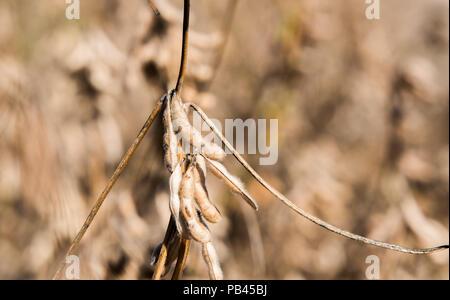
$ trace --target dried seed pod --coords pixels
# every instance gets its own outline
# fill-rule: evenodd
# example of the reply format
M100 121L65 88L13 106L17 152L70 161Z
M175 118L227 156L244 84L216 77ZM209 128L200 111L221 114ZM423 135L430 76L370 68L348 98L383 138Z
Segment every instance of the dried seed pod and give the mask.
M213 242L210 242L202 244L202 254L205 261L208 267L209 272L209 276L211 280L222 280L223 278L223 273L221 269L219 260L215 249L212 243Z
M211 237L210 233L208 229L201 221L197 213L194 203L194 166L191 164L186 171L184 175L180 191L181 205L181 209L182 215L190 234L193 239L201 243L205 243L210 241Z
M204 174L198 164L194 171L194 198L202 214L206 220L212 223L216 223L221 220L221 215L215 205L210 201L207 190L205 182L205 178Z
M239 195L251 206L256 210L258 210L258 206L256 202L247 191L244 186L240 179L234 176L229 173L225 166L218 162L208 159L206 156L205 158L208 163L209 170L217 177L222 180L229 189Z
M192 126L189 121L186 112L185 112L180 99L173 98L171 102L171 115L173 126L174 132L179 136L186 142L190 143L195 149L193 150L200 150L204 146L204 142L201 133Z
M172 97L168 96L166 99L166 106L163 115L163 122L165 130L163 140L164 158L165 164L168 170L172 173L178 161L177 157L177 153L178 145L176 136L173 127L171 115L171 103Z
M226 154L224 150L219 146L213 142L205 142L203 147L202 149L202 153L209 158L216 161L221 161L225 158Z
M169 181L170 195L169 206L171 213L174 218L179 235L183 235L183 230L180 219L180 201L179 197L180 185L183 178L181 169L181 165L182 164L178 163L170 177Z
M203 154L211 159L218 161L222 161L226 155L225 151L219 146L212 142L206 142L199 131L194 127L190 123L186 111L185 107L182 103L180 99L173 98L171 102L171 117L173 124L173 129L175 133L181 137L184 141L190 143L194 148L194 153L201 150Z

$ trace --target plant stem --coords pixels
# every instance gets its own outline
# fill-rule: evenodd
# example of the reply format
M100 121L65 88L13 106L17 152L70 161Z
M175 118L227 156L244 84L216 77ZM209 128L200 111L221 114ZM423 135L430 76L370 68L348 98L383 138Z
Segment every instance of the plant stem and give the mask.
M179 73L177 83L175 89L178 96L180 96L182 86L184 78L187 61L188 50L189 28L190 6L190 0L184 0L184 6L183 29L183 36L182 45L181 60Z
M148 0L150 5L151 5L153 11L156 16L160 16L160 13L156 6L152 0Z
M109 181L104 189L97 199L95 203L83 225L78 233L72 242L69 249L66 254L64 258L65 258L73 254L90 225L98 212L105 199L121 174L127 165L132 156L138 147L151 126L154 120L160 111L165 98L164 95L158 102L142 128L133 143L128 150L115 170ZM58 278L65 264L63 259L58 269L53 277L54 280Z
M187 239L182 239L180 247L177 261L174 272L172 276L172 280L179 280L179 278L181 278L183 271L187 258L189 252L191 240Z
M312 222L332 232L363 243L400 252L412 254L425 254L446 249L448 249L450 245L443 245L435 247L422 249L408 248L371 239L343 230L320 219L310 214L297 206L281 193L264 180L245 160L226 139L213 123L207 116L197 105L190 103L189 105L196 111L210 128L221 140L226 147L232 152L235 157L248 172L266 189L280 201L298 214Z
M161 276L164 271L165 264L167 257L169 241L171 241L172 238L175 233L176 235L176 226L175 221L171 215L169 222L161 248L161 250L158 257L157 264L154 271L152 279L155 280L159 280Z

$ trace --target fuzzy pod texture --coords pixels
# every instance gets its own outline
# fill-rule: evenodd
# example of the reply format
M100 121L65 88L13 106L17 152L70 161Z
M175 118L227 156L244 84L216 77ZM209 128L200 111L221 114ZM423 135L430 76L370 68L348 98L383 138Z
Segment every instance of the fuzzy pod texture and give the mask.
M223 161L226 155L225 151L219 146L213 142L204 142L203 148L202 149L202 153L210 159L217 161Z
M194 198L203 216L208 222L215 223L219 222L221 218L221 215L219 211L209 198L208 192L206 187L204 174L200 167L196 166L198 167L194 169Z
M197 214L196 208L194 204L194 166L190 165L187 169L184 175L180 191L181 205L181 212L187 228L192 238L197 241L201 243L205 243L210 241L211 237L210 233L208 229L201 221L201 220Z
M220 264L218 256L212 242L210 242L202 244L202 255L208 267L209 275L210 279L213 280L222 280L223 278L223 273Z
M200 132L191 125L188 118L180 99L173 98L171 102L171 117L175 134L180 137L186 143L188 143L194 147L194 152L199 151L203 148L204 143L203 138Z
M180 219L180 200L179 196L180 186L183 179L183 176L180 164L177 164L173 172L170 177L169 182L170 193L169 206L172 215L175 221L177 229L178 234L182 236L183 230L182 225Z
M224 150L219 146L213 142L205 141L201 134L189 121L186 110L186 106L182 104L181 99L173 98L171 102L171 112L172 126L175 133L177 135L185 142L193 146L193 153L198 152L202 153L209 158L217 161L221 161L225 158L226 154Z
M173 129L172 119L171 114L171 105L172 97L168 96L166 99L166 104L163 115L163 123L165 131L164 133L163 140L164 158L165 164L170 173L172 173L178 161L178 147L177 138Z

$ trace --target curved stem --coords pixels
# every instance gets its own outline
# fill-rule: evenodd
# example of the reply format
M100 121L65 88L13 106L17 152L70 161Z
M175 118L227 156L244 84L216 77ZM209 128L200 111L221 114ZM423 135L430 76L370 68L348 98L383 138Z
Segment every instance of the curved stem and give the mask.
M212 130L222 141L228 149L232 152L235 157L249 172L258 182L285 205L303 217L327 230L346 237L353 240L379 247L401 252L412 254L425 254L449 248L449 245L443 245L435 247L422 249L407 248L400 246L379 241L370 239L341 229L322 220L308 213L297 206L269 184L255 171L233 147L216 127L214 124L197 105L190 103L188 104L196 111Z
M184 78L187 61L188 50L189 28L190 6L190 0L184 0L184 6L183 29L183 36L182 45L181 60L179 73L176 86L175 89L178 96L180 96L182 86Z
M90 225L95 217L108 194L123 171L134 153L151 126L154 120L160 111L163 103L166 96L163 96L158 102L134 141L124 156L111 177L108 183L102 192L97 199L95 203L83 225L74 239L71 244L64 258L73 254ZM64 267L64 259L53 277L53 279L58 279L60 273Z

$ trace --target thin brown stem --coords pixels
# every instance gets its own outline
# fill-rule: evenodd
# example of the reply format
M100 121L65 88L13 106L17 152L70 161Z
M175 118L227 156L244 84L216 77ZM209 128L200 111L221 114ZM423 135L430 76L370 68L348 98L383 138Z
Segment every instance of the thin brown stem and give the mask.
M220 174L221 179L232 189L242 197L251 207L257 211L259 208L256 202L246 190L242 187L235 181L230 178L230 176L226 170L227 169L222 169L218 167L220 163L213 161L203 154L201 152L200 154L208 163L211 168L216 174Z
M168 249L169 242L173 239L173 237L176 233L176 226L175 221L171 215L169 222L165 235L161 248L158 258L156 267L152 277L153 280L159 280L164 271L165 265L167 259Z
M357 241L379 247L401 252L412 254L425 254L449 248L449 245L443 245L435 247L422 249L407 248L400 246L379 241L370 239L341 229L330 224L308 213L297 206L269 184L255 171L233 147L216 127L214 124L207 116L197 105L190 103L189 105L196 111L212 130L221 140L228 149L232 152L235 157L249 172L259 183L284 204L303 217L316 224L330 231L335 233Z
M160 16L160 13L156 6L152 0L148 0L150 5L151 5L152 9L156 16Z
M90 225L95 217L108 194L127 165L132 156L138 147L151 126L154 120L160 111L165 98L164 95L158 102L142 128L133 143L129 148L114 172L106 186L102 192L97 199L95 203L83 225L78 233L72 242L64 258L73 254ZM53 279L58 279L60 273L64 267L64 259L53 277Z
M183 29L183 38L182 43L181 60L179 73L177 83L175 89L178 96L180 96L182 86L184 79L185 72L187 63L188 50L189 30L190 5L190 0L184 0L184 6Z
M178 255L178 257L174 272L172 276L172 280L178 280L181 278L187 258L189 252L191 240L187 239L182 239Z

